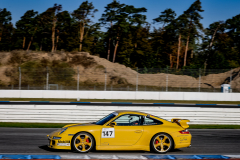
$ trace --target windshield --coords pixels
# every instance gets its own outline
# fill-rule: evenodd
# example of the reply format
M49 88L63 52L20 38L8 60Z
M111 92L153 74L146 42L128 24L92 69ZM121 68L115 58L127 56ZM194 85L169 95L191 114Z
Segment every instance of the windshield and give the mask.
M119 114L115 112L112 113L108 115L96 122L97 125L102 125L109 121L111 119L117 116Z

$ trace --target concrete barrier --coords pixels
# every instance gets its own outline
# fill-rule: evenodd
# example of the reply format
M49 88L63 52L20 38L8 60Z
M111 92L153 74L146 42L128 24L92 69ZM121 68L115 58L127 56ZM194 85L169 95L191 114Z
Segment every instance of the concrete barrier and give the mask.
M78 98L83 99L121 99L138 100L142 99L147 100L189 100L210 101L240 101L240 93L225 93L203 92L158 92L126 91L78 91L56 90L0 90L0 98L69 98L74 99Z

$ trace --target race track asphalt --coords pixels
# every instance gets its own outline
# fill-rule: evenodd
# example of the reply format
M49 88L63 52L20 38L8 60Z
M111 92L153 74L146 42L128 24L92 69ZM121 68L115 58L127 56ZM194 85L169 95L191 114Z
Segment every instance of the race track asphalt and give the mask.
M50 154L54 155L65 154L69 155L78 154L71 151L63 150L52 150L47 147L48 141L46 135L57 129L54 128L0 128L0 154L5 154L9 153L11 154L15 153L24 154ZM176 149L167 153L172 155L181 154L215 154L228 155L226 154L235 155L240 155L240 130L236 129L189 129L193 137L192 140L192 144L191 148ZM156 154L154 153L139 151L96 151L85 154L95 155L111 155L116 154L139 155Z

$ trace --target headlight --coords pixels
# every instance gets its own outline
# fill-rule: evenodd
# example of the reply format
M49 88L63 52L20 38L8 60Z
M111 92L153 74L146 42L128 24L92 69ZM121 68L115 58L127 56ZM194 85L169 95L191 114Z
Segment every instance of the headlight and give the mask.
M57 140L61 139L61 137L54 137L51 139Z
M63 132L67 130L67 126L66 128L62 128L60 133L59 134L59 135L63 133Z

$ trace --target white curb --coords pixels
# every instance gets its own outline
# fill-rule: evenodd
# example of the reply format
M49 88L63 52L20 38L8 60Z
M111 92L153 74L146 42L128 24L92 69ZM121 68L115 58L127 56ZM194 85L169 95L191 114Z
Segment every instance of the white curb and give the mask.
M233 158L240 158L240 155L222 155L225 156Z

